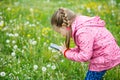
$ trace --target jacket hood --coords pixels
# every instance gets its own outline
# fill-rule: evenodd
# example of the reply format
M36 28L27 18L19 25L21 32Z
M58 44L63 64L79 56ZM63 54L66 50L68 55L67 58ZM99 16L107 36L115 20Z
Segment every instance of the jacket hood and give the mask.
M81 16L77 16L75 20L72 24L72 36L79 28L84 27L104 27L105 25L105 24L104 20L101 20L99 16L91 17L85 16L79 15Z

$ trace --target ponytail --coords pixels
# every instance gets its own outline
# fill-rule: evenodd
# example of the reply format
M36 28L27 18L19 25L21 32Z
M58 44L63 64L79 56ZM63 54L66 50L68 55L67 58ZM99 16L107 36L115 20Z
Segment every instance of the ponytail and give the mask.
M70 46L70 39L72 32L69 26L66 36L65 44L67 49L68 48L69 50Z
M51 19L51 23L53 26L60 27L65 26L67 29L66 33L67 31L66 35L66 39L65 42L66 48L69 48L70 46L70 39L72 32L71 28L71 24L72 20L76 17L76 14L72 11L68 9L64 8L59 8L53 15Z

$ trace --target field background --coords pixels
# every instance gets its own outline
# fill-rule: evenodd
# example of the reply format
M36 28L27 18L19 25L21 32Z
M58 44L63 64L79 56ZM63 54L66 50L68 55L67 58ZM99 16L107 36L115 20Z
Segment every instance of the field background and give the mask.
M87 63L82 63L74 62L64 58L60 53L56 51L49 48L50 43L54 43L59 44L64 41L64 38L57 33L53 31L50 22L51 15L52 15L54 11L60 7L64 7L69 8L78 13L89 16L95 16L97 15L101 17L106 22L106 26L111 32L114 36L120 47L120 1L118 0L0 0L0 80L69 80L84 80L87 70ZM120 68L119 66L109 71L108 70L104 77L104 80L120 80ZM72 41L71 45L73 48L74 44L73 41Z

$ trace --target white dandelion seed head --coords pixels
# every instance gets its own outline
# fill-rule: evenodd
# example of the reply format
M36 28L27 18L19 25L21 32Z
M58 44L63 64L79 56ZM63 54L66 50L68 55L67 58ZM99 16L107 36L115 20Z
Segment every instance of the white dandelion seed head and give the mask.
M32 8L30 8L30 11L33 12L35 10Z
M20 34L16 33L15 32L14 37L18 37L19 35Z
M63 58L61 61L62 62L64 62Z
M12 43L15 44L16 42L17 41L13 40Z
M10 40L6 40L6 43L10 43Z
M36 70L38 69L38 65L34 65L33 67L35 71Z
M0 26L3 26L4 25L4 21L1 21L0 24Z
M57 50L53 49L52 48L52 52L57 52Z
M56 69L56 66L54 65L50 67L54 70Z
M1 76L3 77L7 74L5 72L1 72L0 75Z
M50 47L48 47L48 50L52 50L52 48Z
M30 39L29 42L31 45L36 45L37 43L38 42L32 39Z
M39 40L42 38L38 37L38 41Z
M47 67L50 67L51 65L52 64L48 64Z
M16 45L14 45L13 48L16 49L19 47Z
M14 57L16 54L15 52L12 52L11 55L12 56Z
M46 72L47 68L46 67L42 67L42 71L45 72Z
M33 41L32 44L35 45L37 44L37 41Z
M8 7L7 10L10 11L11 9L12 8Z
M8 33L6 34L10 37L11 37L15 36L11 33Z
M91 10L90 7L89 9L88 7L87 10L90 14Z

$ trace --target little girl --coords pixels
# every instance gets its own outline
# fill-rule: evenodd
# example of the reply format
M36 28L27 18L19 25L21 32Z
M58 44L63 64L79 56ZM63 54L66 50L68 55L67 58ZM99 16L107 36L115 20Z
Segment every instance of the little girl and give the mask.
M96 17L91 17L80 15L75 14L74 12L68 9L64 8L59 8L53 15L51 19L51 23L53 27L54 30L64 36L66 36L66 40L64 45L62 45L62 47L61 51L64 56L69 59L74 61L81 62L89 62L89 69L86 75L85 80L101 80L103 75L104 75L106 71L118 65L120 65L120 49L116 42L114 37L112 35L104 26L105 26L105 22L104 21L99 18L101 17L95 16ZM72 37L73 38L76 45L76 47L74 48L69 48L70 42L70 37Z

